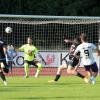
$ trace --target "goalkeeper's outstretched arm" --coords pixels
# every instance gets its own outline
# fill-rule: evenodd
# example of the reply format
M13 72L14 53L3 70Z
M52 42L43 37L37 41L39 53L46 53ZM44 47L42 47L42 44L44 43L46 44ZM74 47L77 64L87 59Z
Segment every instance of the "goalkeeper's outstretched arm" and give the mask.
M39 56L46 66L46 63L44 59L40 53L41 52L37 52L36 55L37 56Z

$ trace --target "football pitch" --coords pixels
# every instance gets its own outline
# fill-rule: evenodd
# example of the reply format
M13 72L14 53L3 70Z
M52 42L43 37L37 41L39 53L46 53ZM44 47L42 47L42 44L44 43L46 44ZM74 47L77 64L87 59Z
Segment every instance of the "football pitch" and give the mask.
M97 83L95 85L89 84L85 84L83 80L74 76L68 76L64 77L64 76L56 83L48 83L48 80L54 79L54 77L52 76L41 76L38 78L30 77L26 79L22 77L16 77L12 76L14 77L7 77L8 82L8 86L4 86L1 80L0 81L0 100L100 100L100 77L97 77Z

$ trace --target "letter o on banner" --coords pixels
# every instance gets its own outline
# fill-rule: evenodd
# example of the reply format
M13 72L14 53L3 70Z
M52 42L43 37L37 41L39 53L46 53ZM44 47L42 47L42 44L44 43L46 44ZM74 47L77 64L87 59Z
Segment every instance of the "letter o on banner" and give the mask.
M17 65L21 65L21 67L24 63L24 57L22 56L18 56L16 59L16 63Z

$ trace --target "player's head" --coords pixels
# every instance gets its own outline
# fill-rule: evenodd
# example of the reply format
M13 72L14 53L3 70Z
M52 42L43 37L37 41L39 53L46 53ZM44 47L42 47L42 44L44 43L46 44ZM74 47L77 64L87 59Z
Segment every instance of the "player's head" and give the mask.
M27 38L27 43L30 44L32 44L32 38L30 37Z
M87 37L83 32L80 36L81 43L82 42L87 42Z

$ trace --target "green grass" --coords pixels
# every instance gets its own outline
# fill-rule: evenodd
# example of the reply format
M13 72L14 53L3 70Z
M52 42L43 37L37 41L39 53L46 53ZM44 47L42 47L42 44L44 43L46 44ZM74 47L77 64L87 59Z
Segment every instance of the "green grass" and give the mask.
M52 83L52 84L47 82L47 81L52 79L55 77L44 77L42 76L37 79L33 78L35 77L30 77L26 79L25 79L22 77L9 77L7 78L8 82L8 86L5 87L0 79L0 100L100 100L100 77L97 78L97 83L94 85L90 84L86 84L80 79L76 77L61 77L61 79L56 83Z

